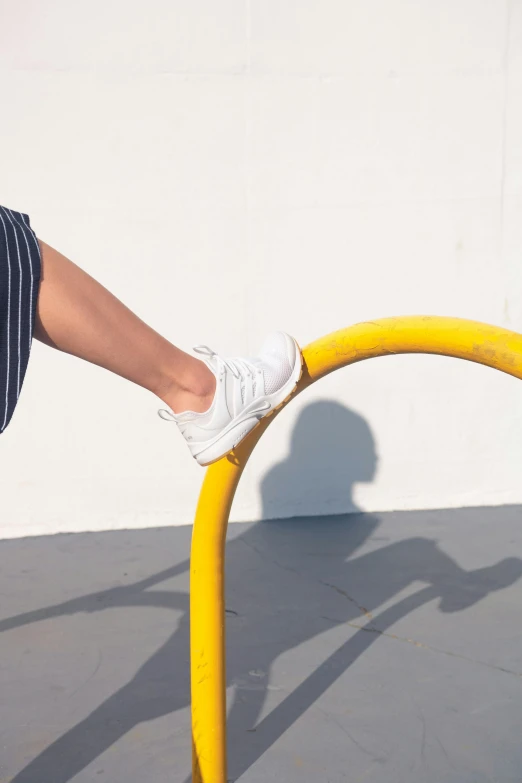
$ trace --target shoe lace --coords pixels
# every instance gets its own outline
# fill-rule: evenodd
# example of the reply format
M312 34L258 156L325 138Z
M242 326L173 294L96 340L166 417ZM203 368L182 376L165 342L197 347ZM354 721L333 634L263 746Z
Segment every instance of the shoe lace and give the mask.
M195 352L206 357L216 359L230 371L236 379L243 380L248 377L254 379L258 368L254 362L244 358L235 357L226 359L220 356L212 349L205 345L199 345L194 348Z
M158 412L158 415L162 420L172 422L176 421L175 416L172 412L166 409L158 409L157 414Z

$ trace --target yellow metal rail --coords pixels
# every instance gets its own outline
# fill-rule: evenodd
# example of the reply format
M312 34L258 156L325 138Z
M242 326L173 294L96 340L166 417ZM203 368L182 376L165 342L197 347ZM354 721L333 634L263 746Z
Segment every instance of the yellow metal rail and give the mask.
M275 416L271 416L261 422L236 451L209 467L205 477L198 504L193 532L190 579L192 724L193 744L193 783L226 783L225 626L224 583L224 554L227 525L234 495L243 470L257 442ZM322 377L337 369L365 359L392 354L417 353L444 355L480 363L522 379L522 335L482 323L444 317L408 316L362 323L328 335L312 343L303 350L304 370L296 394Z

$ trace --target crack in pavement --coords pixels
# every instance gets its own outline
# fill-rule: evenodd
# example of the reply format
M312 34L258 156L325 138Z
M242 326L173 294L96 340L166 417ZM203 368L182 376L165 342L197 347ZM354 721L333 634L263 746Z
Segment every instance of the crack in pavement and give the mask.
M284 565L266 554L264 551L259 549L254 545L243 540L240 542L256 553L261 558L266 560L277 567L287 572L292 573L307 581L313 581L306 578L304 574L298 570L289 566ZM361 615L373 620L372 614L355 599L348 595L344 590L333 584L320 580L313 580L314 584L319 584L333 590L347 599L351 604L355 606Z
M339 594L344 597L358 609L361 615L366 616L369 620L373 619L372 613L363 606L342 589L335 585L321 580L319 580L319 584L334 590Z
M378 634L387 638L409 644L415 647L455 658L470 663L511 675L522 680L522 673L499 665L493 664L445 649L433 646L408 637L404 637L381 630L372 622L362 625L356 622L325 617L323 618L341 625L346 625L359 631ZM325 582L312 580L316 583L333 590L344 597L357 608L361 615L374 622L377 618L357 601L336 585ZM240 541L263 559L283 570L294 574L303 579L307 579L299 570L282 564L249 542ZM434 598L439 596L433 594Z
M365 627L354 622L348 621L345 624L357 630L380 635L390 639L410 644L418 648L453 657L464 661L512 675L518 678L522 678L522 673L508 668L493 664L445 649L432 646L411 638L397 635L382 631L372 624L367 624Z

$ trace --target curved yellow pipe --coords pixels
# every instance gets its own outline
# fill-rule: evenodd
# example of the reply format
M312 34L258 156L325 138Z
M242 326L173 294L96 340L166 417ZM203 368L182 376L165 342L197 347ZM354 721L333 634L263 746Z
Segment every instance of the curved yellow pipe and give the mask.
M227 524L234 495L243 470L252 451L261 436L274 417L270 416L262 421L236 451L211 466L207 471L198 503L192 539L190 601L191 623L191 669L193 756L193 783L226 783L226 734L224 588L224 553ZM522 335L482 323L444 317L407 316L362 323L330 334L312 343L303 350L304 370L296 394L330 372L361 360L391 354L415 353L436 354L465 359L492 367L522 379Z

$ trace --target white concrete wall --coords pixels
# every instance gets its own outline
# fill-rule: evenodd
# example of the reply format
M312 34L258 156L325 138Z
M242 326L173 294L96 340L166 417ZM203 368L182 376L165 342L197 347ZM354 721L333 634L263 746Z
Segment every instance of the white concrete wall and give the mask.
M447 314L482 320L522 331L522 0L148 0L0 0L0 203L29 213L39 235L84 266L169 338L186 348L202 341L225 353L251 352L272 327L290 329L302 343L356 321L409 313ZM312 388L286 410L261 443L242 484L233 513L235 519L298 514L522 502L522 387L518 381L481 367L438 357L393 357L348 368ZM0 445L0 488L2 535L190 523L203 472L190 461L180 438L154 415L158 404L146 392L104 372L36 344L19 408Z

